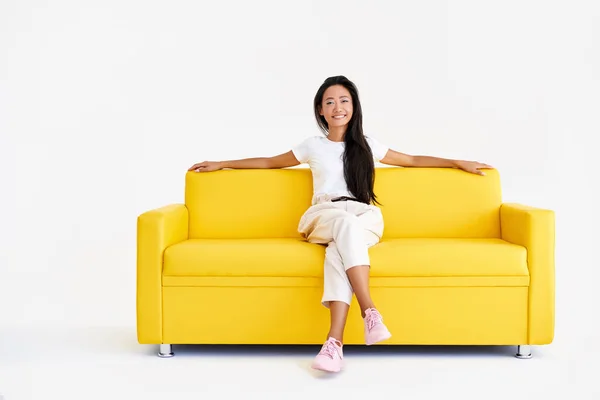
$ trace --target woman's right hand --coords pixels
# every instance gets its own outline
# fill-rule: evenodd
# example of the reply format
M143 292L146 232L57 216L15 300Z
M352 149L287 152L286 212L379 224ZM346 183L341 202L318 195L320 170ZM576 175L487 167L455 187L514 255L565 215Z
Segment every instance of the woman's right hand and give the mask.
M219 170L223 168L222 164L220 162L210 161L205 161L203 162L194 164L193 166L188 169L188 171L201 172L208 172L215 171Z

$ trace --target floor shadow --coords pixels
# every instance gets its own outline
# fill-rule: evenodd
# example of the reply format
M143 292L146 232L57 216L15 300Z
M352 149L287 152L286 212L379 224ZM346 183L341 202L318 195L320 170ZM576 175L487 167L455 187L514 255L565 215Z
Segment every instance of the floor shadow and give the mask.
M407 356L432 357L499 357L514 356L516 352L516 346L483 346L479 345L473 346L455 345L451 346L443 345L378 345L374 346L354 345L344 345L344 355L361 356L396 357ZM297 357L308 356L312 357L320 350L320 346L310 345L173 345L173 352L177 355L199 356L206 355L228 357L253 357L257 356L268 357L293 356Z
M0 332L5 340L0 345L0 357L7 361L29 361L57 356L64 357L64 348L55 343L68 344L69 354L75 357L82 355L116 356L131 355L143 357L157 357L159 349L157 344L139 344L135 327L84 327L75 329L63 328L56 330L5 330ZM413 345L391 345L382 344L374 346L344 345L344 355L356 357L458 357L512 357L516 354L517 346L513 346ZM310 360L319 352L321 345L220 345L174 344L172 348L176 357L202 357L210 356L228 358L253 357L294 357L300 360Z

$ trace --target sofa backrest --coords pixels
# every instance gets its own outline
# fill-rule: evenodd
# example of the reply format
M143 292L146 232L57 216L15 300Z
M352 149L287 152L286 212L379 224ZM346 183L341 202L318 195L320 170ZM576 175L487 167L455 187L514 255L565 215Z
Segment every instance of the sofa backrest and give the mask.
M385 221L384 238L423 237L452 238L481 238L500 237L499 211L502 199L498 170L485 170L487 176L481 176L454 169L444 168L413 168L377 167L374 189ZM188 172L186 176L185 201L190 217L189 238L302 238L297 231L299 219L311 204L312 194L312 172L306 168L289 168L287 169L223 170L207 173Z

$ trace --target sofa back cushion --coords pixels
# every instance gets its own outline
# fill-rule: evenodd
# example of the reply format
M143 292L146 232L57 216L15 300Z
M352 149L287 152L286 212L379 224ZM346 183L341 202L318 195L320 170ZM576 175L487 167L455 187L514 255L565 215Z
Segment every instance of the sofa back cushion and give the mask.
M312 176L309 169L301 167L287 169L223 170L207 173L188 172L186 176L185 202L190 215L189 232L190 238L302 238L297 229L299 220L311 203L312 193ZM480 238L500 237L499 212L501 201L499 174L496 170L486 170L486 176L480 176L453 169L439 168L395 168L381 167L376 169L375 189L385 221L384 237L458 237Z
M312 192L312 176L309 169L301 168L285 169L223 170L206 173L187 172L185 201L190 216L189 231L190 238L302 238L297 231L298 222L305 210L310 207Z
M485 176L468 173L460 170L447 168L379 168L376 173L376 180L374 189L379 201L385 223L384 237L407 238L500 238L500 208L502 201L500 179L498 170L484 170Z

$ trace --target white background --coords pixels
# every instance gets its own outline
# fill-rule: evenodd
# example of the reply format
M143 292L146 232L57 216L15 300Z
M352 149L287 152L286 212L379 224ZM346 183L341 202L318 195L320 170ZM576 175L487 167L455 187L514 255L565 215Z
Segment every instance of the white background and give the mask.
M5 0L0 3L0 157L2 218L0 236L0 312L2 325L135 326L136 217L144 211L183 200L185 170L194 162L276 155L287 151L306 137L319 134L312 112L312 98L325 77L342 74L358 84L363 107L365 132L402 152L482 161L496 166L501 174L505 200L556 210L557 345L592 344L600 334L598 319L599 235L597 148L593 144L600 131L600 6L595 1L369 1L146 1L136 0L72 1L27 1Z

